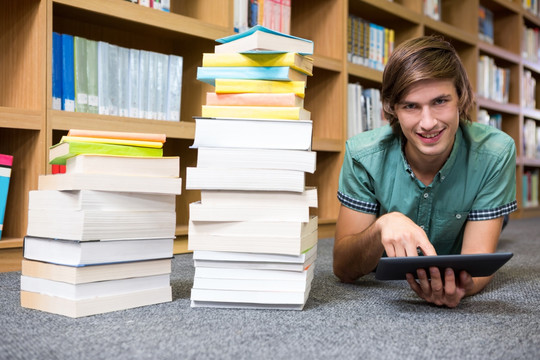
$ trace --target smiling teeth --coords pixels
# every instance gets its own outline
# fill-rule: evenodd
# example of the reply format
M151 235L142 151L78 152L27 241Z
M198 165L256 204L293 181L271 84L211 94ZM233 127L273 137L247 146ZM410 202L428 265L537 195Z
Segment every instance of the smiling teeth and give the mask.
M431 134L427 134L421 135L422 137L426 138L430 139L428 138L433 138L437 136L438 134L439 136L440 131L439 133Z

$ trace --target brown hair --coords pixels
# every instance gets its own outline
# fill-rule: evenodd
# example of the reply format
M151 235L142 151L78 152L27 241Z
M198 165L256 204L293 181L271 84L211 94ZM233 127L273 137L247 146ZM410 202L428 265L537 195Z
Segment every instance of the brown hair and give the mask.
M459 120L465 123L470 121L469 112L474 102L474 96L471 85L464 67L454 47L440 36L423 36L406 41L398 46L391 55L383 73L382 88L381 95L382 99L384 116L389 122L395 134L402 134L398 119L395 112L395 105L400 102L407 93L411 86L419 81L431 79L449 79L453 80L458 97Z

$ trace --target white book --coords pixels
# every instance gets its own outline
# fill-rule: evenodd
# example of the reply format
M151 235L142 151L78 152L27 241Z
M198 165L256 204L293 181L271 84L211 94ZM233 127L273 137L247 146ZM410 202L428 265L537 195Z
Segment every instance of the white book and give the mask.
M312 216L309 222L291 221L194 221L190 219L188 227L188 231L192 235L236 236L243 237L257 236L282 237L298 238L306 236L316 230L318 225L316 216Z
M41 278L30 277L22 275L20 280L21 290L74 300L79 300L105 296L111 296L165 287L170 286L170 274L161 274L157 275L144 277L136 277L78 284L73 284Z
M251 303L229 302L205 301L191 300L191 308L220 308L243 309L250 309L273 310L302 310L305 304L267 304L257 303L255 304Z
M108 44L108 69L107 73L108 77L107 82L108 85L106 102L108 110L108 115L119 116L120 98L120 81L119 68L120 64L119 51L119 47L112 44Z
M242 205L232 202L226 205L209 205L199 202L189 204L189 215L191 221L260 221L285 221L308 222L310 215L309 207L304 205L294 206L289 205L275 206L253 205Z
M201 260L232 263L237 262L251 262L284 263L304 264L308 259L317 254L317 244L303 253L298 255L271 254L259 253L236 252L216 251L205 251L201 250L193 252L193 259L201 261Z
M262 236L230 236L208 235L188 234L188 250L200 250L242 252L299 255L317 244L318 234L316 230L311 233L301 238Z
M130 156L99 155L89 154L81 154L76 156L71 157L66 160L66 174L99 174L122 175L146 176L151 177L179 177L180 173L180 157L162 157Z
M157 82L158 81L157 74L158 53L154 52L149 52L148 65L148 86L146 95L148 99L148 105L146 115L146 119L157 119Z
M252 207L257 206L272 207L295 206L293 207L302 206L317 208L318 204L318 199L317 188L308 186L301 192L287 192L283 191L277 192L253 191L238 191L216 190L205 190L201 191L201 203L205 205L225 207L234 204L235 207L248 206Z
M139 72L140 50L136 49L129 49L129 116L135 118L139 118L139 106L140 108L139 99Z
M193 288L191 291L191 302L199 302L230 303L232 307L235 303L243 304L251 304L274 305L286 304L303 305L307 300L310 290L309 285L306 290L296 291L262 291L250 290L239 291Z
M186 170L186 189L191 190L250 190L273 191L285 191L302 192L305 188L305 173L300 171L288 170L266 169L247 169L225 168L210 168L188 167Z
M156 56L157 63L156 70L156 118L159 120L166 120L167 108L167 93L168 71L168 55L158 53Z
M175 121L180 121L181 107L182 85L183 63L183 57L170 54L168 58L169 62L168 68L169 67L167 88L166 107L167 111L166 120Z
M73 300L27 291L21 291L21 306L27 308L34 309L75 318L110 312L172 301L172 289L170 285L165 287L110 296L97 297L81 300Z
M145 176L116 175L100 174L53 174L51 175L40 175L38 179L38 190L97 190L108 191L133 192L171 194L181 195L182 179L178 178L153 177Z
M28 206L30 210L84 210L117 211L135 210L154 211L171 212L175 211L175 205L176 195L172 194L154 194L130 192L119 192L87 190L62 191L54 190L33 190L29 192L29 199Z
M45 279L73 284L77 284L101 281L165 274L170 274L172 267L172 260L168 259L146 260L107 264L103 264L80 266L69 266L50 263L46 262L23 259L22 264L21 275L26 276Z
M139 69L139 118L148 118L148 107L149 75L149 63L150 51L140 50Z
M229 168L275 169L303 171L303 172L314 173L316 169L316 152L312 151L298 150L264 149L215 148L209 147L199 147L197 154L197 167L220 168L218 167Z
M104 115L109 115L108 98L109 97L108 93L109 83L108 85L109 78L108 73L109 65L108 54L109 44L100 40L98 43L98 92L99 114Z
M28 218L27 234L31 236L85 241L98 240L133 239L147 238L174 237L176 226L176 212L148 211L117 211L85 210L29 209Z
M130 90L129 80L130 76L129 71L129 57L130 49L122 47L118 47L118 69L119 85L118 83L119 91L119 106L118 115L124 117L129 117L130 102L129 94Z
M24 240L23 255L25 259L40 261L68 266L78 266L117 263L146 260L171 258L173 255L173 248L174 238L157 239L153 238L149 239L102 241L77 241L26 236Z
M205 118L195 117L196 127L193 148L206 147L224 147L241 148L311 150L312 134L312 128L313 124L311 120L289 120L267 119L238 119L216 118Z

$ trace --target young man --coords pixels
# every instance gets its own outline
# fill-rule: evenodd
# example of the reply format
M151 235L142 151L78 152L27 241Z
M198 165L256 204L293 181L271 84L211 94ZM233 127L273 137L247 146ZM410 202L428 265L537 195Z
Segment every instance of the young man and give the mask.
M341 206L336 226L334 250L334 272L343 282L351 282L375 269L381 256L417 256L420 249L424 255L487 253L495 252L504 216L516 210L515 189L515 147L513 139L499 130L470 121L469 112L473 104L473 92L465 70L455 49L440 37L422 37L407 41L396 48L384 70L382 88L383 112L390 125L363 133L348 140L339 182L338 198ZM429 269L431 281L423 269L417 270L418 282L409 274L407 280L411 288L422 298L431 303L453 307L457 306L463 297L476 293L485 287L491 278L473 278L465 271L455 275L452 269L446 269L442 275L436 267Z

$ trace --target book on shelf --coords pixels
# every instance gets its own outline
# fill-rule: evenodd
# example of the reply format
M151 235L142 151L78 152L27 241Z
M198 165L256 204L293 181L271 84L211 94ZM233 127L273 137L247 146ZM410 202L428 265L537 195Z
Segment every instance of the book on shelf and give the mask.
M52 37L52 108L55 110L62 110L62 35L57 32L53 32Z
M242 32L248 29L248 0L234 0L234 32L237 33Z
M147 238L163 238L175 236L176 220L176 215L174 211L133 211L129 210L119 211L56 209L29 209L28 218L27 235L36 237L55 238L84 241Z
M211 118L195 117L195 134L193 148L206 147L260 148L265 149L311 150L312 134L312 130L313 124L311 120L258 119L239 119Z
M146 260L164 259L171 258L173 253L173 238L153 238L126 240L98 241L84 241L68 240L56 238L46 238L27 236L24 238L23 255L25 259L45 262L55 264L69 266L77 266L118 263Z
M129 80L129 49L124 47L118 46L118 65L119 65L117 70L118 82L117 86L118 90L118 116L129 117L129 107L130 109L129 98L130 87Z
M100 155L90 154L80 154L66 160L66 174L99 174L122 175L134 175L154 177L179 177L180 171L180 157L156 157L134 156Z
M147 104L146 107L146 119L157 119L156 98L157 91L156 88L158 79L157 76L157 72L158 60L156 52L149 52L148 61L148 87L146 97Z
M288 67L311 76L313 71L313 58L311 57L289 52L290 53L249 53L245 54L239 53L203 53L202 66L205 67Z
M218 167L229 168L275 169L292 170L302 171L310 173L314 173L316 168L316 152L303 150L263 149L222 148L212 147L199 147L197 157L197 167L205 167L214 168Z
M126 140L141 141L157 142L164 143L166 142L166 135L158 133L147 133L129 132L107 131L98 130L80 129L70 129L68 132L68 136L73 137L96 138L100 138L100 141L104 141L102 139L120 140L122 139ZM158 145L154 145L154 147L158 147Z
M169 55L168 60L168 72L167 87L166 110L167 112L166 119L172 121L180 121L181 105L182 85L183 63L183 59L181 56L173 55Z
M102 41L98 41L97 47L98 57L97 61L98 83L98 113L102 115L109 115L108 98L109 98L108 91L108 73L109 69L108 58L108 51L109 47L107 42Z
M171 259L144 260L105 264L78 266L73 266L61 265L47 262L24 259L22 261L21 275L28 277L40 278L44 279L72 284L78 284L135 277L152 276L171 273Z
M119 116L120 98L120 77L119 73L120 61L119 46L112 44L108 44L107 55L107 71L108 77L106 80L107 93L106 104L108 115Z
M206 106L274 106L283 107L287 106L304 108L304 99L301 97L293 93L240 93L232 94L234 93L227 94L229 93L218 94L214 92L207 92L206 97Z
M298 291L305 292L310 285L313 278L314 264L304 271L288 271L263 269L223 268L201 267L196 267L195 272L193 285L193 289L225 290L234 291L265 291L269 292L280 291Z
M91 40L86 40L87 68L87 89L88 101L87 112L92 113L99 113L98 82L98 45L97 41Z
M310 214L309 207L304 205L287 205L275 206L253 205L237 205L233 199L231 203L222 205L208 204L201 202L194 202L189 205L190 216L190 220L195 221L292 221L305 222L309 221ZM276 192L268 192L273 194Z
M163 148L140 146L136 146L124 144L101 143L97 142L81 141L71 140L70 138L69 142L65 141L54 145L49 149L49 163L62 165L66 164L67 159L78 155L85 154L113 155L122 156L137 156L162 157L163 153Z
M140 50L139 67L139 118L150 118L149 103L149 80L150 82L149 74L149 69L150 51Z
M151 177L147 176L120 175L98 174L69 174L66 173L62 174L40 175L38 179L38 190L96 190L107 191L130 192L173 194L180 195L182 186L182 178Z
M263 234L269 237L282 238L300 238L306 236L317 230L317 216L311 216L308 222L287 220L283 221L195 221L190 218L189 225L189 234L197 236L211 235L216 236L233 236L244 237L257 236Z
M129 99L129 105L128 107L129 117L139 118L139 110L140 106L139 97L139 74L140 50L136 49L129 49L129 93L128 97Z
M244 79L257 80L280 81L290 81L307 82L307 75L294 69L285 66L273 67L261 67L243 66L241 67L198 67L197 72L197 80L207 83L214 86L216 82L216 79Z
M301 237L292 238L290 237L277 237L260 235L254 236L228 236L210 235L188 234L188 250L200 250L242 252L299 255L317 244L317 229L311 233Z
M21 306L27 308L43 311L75 318L115 311L150 305L172 301L172 290L170 285L160 288L154 288L147 290L137 290L132 292L115 295L99 297L95 297L79 300L74 300L27 291L21 291Z
M494 28L493 24L494 18L493 12L489 9L479 4L478 12L479 30L479 36L480 40L484 41L492 45L494 41Z
M88 108L88 77L87 70L88 64L86 39L79 36L74 36L74 74L75 96L75 112L87 112Z
M317 257L317 244L299 255L264 254L237 252L215 251L205 251L199 250L193 252L194 267L238 269L254 269L269 270L292 271L302 271L306 269L314 263Z
M67 111L75 111L75 96L74 73L75 69L74 60L74 40L73 36L66 34L62 34L62 110Z
M272 191L285 191L302 192L305 188L305 173L300 171L275 169L246 169L224 168L211 168L189 167L186 170L186 190L249 190Z
M311 120L311 113L305 109L300 107L265 106L217 106L203 105L201 115L203 117L239 118L256 119L279 119L302 120Z
M306 83L305 81L281 81L263 80L241 79L215 79L215 92L219 94L224 93L293 93L304 99Z
M5 154L0 154L0 240L2 236L4 220L6 212L6 208L12 169L13 161L13 156Z
M299 53L303 55L312 55L314 47L312 41L283 33L269 29L261 25L257 25L244 32L215 40L220 44L215 46L214 53L244 53L265 51L286 52L292 52Z
M201 190L201 201L204 205L215 206L227 206L233 203L237 206L246 206L252 207L256 206L271 207L277 207L288 206L295 207L300 206L318 208L318 202L317 188L306 186L303 192L278 192L244 191L207 190Z
M175 211L175 203L176 195L172 194L167 194L128 192L100 191L90 190L61 191L54 190L31 190L29 193L28 208L32 210L87 210L112 211L124 211L127 209L134 211L150 211L171 212Z

